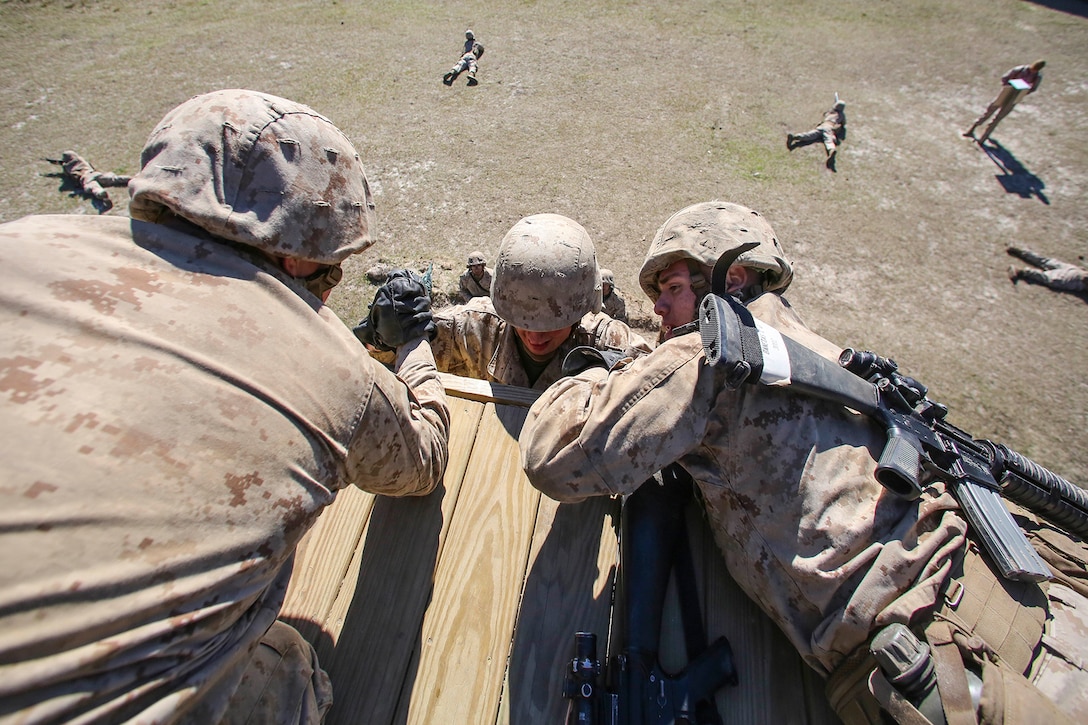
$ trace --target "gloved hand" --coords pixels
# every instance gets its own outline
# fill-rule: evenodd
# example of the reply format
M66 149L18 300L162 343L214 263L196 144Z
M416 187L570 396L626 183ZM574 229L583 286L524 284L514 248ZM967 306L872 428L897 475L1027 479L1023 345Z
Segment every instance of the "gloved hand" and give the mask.
M565 357L562 363L561 369L563 376L572 376L592 367L601 367L610 371L632 358L619 349L600 350L589 346L580 346L572 349Z
M390 271L386 282L378 289L370 306L368 316L353 329L354 334L362 342L384 351L391 351L411 340L423 336L433 340L437 329L432 316L429 297L420 274L406 269Z

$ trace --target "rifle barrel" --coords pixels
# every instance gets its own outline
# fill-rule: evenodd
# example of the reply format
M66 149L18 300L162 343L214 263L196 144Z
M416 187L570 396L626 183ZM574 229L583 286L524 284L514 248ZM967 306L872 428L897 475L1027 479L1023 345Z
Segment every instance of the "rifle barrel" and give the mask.
M1088 540L1088 492L1042 466L1003 445L991 443L994 453L993 464L1003 495L1069 532Z

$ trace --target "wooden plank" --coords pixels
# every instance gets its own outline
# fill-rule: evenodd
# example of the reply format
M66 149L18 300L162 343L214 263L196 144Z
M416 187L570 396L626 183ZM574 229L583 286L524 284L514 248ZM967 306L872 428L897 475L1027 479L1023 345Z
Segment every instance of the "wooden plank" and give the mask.
M335 702L325 721L329 723L393 723L401 689L419 642L424 614L431 597L434 572L458 498L485 405L470 400L450 399L451 430L447 468L442 486L429 496L399 498L377 497L368 525L345 576L343 588L330 609L326 627L337 644L334 652L320 660L333 681Z
M411 723L493 723L496 718L540 494L528 484L518 462L517 438L527 410L499 405L493 415L485 412L447 540L435 574L434 597L424 619L420 662L411 691L407 721Z
M481 380L467 378L444 373L438 373L448 395L483 402L529 407L541 395L540 391Z
M561 504L542 496L537 519L517 627L512 647L500 723L562 723L568 706L562 695L563 679L574 653L574 632L583 630L597 634L599 657L604 658L608 635L612 589L618 552L614 523L619 511L619 501L602 497L575 504Z
M701 509L693 503L688 512L688 524L703 586L708 635L712 641L721 634L729 638L739 676L738 686L721 690L716 699L723 721L728 722L834 723L839 719L831 712L823 694L822 680L804 664L793 646L781 631L731 578Z
M352 485L338 492L336 501L322 512L315 524L303 538L296 551L295 566L279 618L293 625L317 649L319 659L330 655L336 641L326 629L326 623L331 606L340 589L371 512L375 497Z

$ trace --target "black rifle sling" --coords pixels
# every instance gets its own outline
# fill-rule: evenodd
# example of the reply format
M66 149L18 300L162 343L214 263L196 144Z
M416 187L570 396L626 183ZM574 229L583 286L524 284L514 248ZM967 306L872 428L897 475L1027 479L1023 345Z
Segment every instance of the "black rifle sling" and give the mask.
M694 560L688 533L685 526L676 540L673 558L673 570L675 577L685 641L685 649L690 662L709 648L709 640L702 614ZM674 463L662 470L662 477L666 484L676 488L683 487L684 504L694 496L694 481L685 469ZM719 725L723 722L713 696L699 700L696 704L697 722L709 725Z
M686 649L690 659L706 648L708 641L699 604L699 596L692 551L686 528L678 534L674 547L673 564L673 572L676 578ZM685 506L690 499L694 484L693 479L683 468L676 464L672 464L661 472L666 485L677 489L677 498L683 501L677 505Z
M737 679L729 642L722 637L711 646L706 643L685 519L685 508L694 491L691 476L675 463L661 471L661 481L649 479L625 500L621 538L622 562L621 567L624 653L629 661L627 691L623 707L629 722L671 722L678 718L709 725L721 722L714 700L714 693L723 686L736 683ZM682 672L670 676L662 671L658 659L663 608L668 581L672 572L676 572L688 664ZM661 681L647 690L645 685L653 682L656 677Z

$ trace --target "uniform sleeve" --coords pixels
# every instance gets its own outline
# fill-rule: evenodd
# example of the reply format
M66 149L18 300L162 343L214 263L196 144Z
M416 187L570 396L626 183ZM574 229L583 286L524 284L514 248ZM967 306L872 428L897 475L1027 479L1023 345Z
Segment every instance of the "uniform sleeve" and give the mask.
M365 421L359 427L348 457L348 466L355 484L369 492L393 496L424 495L434 490L443 477L447 460L450 417L443 386L438 377L429 344L421 338L401 346L397 351L396 375L376 365L371 390L364 413Z
M597 313L592 320L584 320L580 323L585 329L594 330L598 324L605 327L593 345L601 349L620 349L633 356L646 355L652 351L651 346L639 335L632 330L626 323L610 318L603 313Z
M654 473L693 449L703 439L713 398L711 376L700 375L701 346L696 335L693 339L680 344L665 344L650 354L611 374L598 367L556 382L532 405L519 439L522 463L531 484L550 497L560 501L578 501L591 496L630 493Z
M469 366L469 362L463 353L462 332L460 321L461 315L458 306L434 313L433 317L436 327L435 339L431 343L431 349L437 369L443 372L472 378L472 371Z

